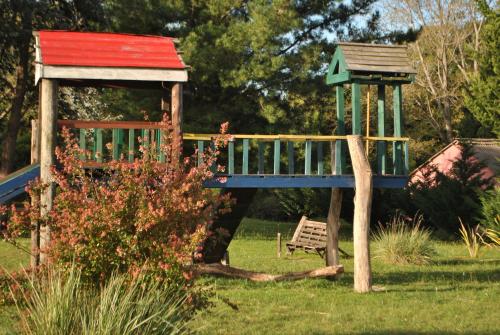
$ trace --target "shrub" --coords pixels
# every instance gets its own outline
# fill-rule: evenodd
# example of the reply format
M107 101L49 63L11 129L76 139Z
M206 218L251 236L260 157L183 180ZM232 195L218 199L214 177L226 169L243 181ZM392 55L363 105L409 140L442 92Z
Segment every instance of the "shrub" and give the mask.
M481 210L482 217L481 221L481 225L488 228L498 231L500 230L500 187L496 187L493 189L485 192L481 195L480 199L482 207Z
M22 300L17 302L18 310L25 333L34 335L51 334L69 334L82 335L99 334L103 335L112 334L179 334L187 332L186 323L195 311L189 308L189 304L184 303L188 298L186 292L144 276L140 276L131 279L129 275L112 274L107 283L99 289L89 285L83 280L81 271L73 266L65 272L50 269L46 275L36 280L30 279L30 286Z
M429 263L431 257L435 254L435 250L432 244L430 230L422 228L422 224L423 220L421 215L417 216L410 220L406 220L398 213L386 226L380 225L374 236L374 240L376 243L375 257L382 259L385 262L393 264L412 264L421 265Z
M481 170L485 165L473 157L472 147L464 143L461 150L461 158L453 162L450 172L446 174L439 171L434 167L430 167L424 174L423 179L411 185L407 190L407 204L406 213L412 213L421 212L429 224L436 230L440 231L445 236L456 238L460 226L459 219L463 220L464 224L470 227L476 225L481 211L479 196L486 189L491 188L492 180L483 178Z
M51 262L67 267L74 263L82 271L81 276L92 282L103 282L114 272L136 274L140 272L149 272L156 277L181 285L188 283L191 276L188 265L193 253L201 239L205 238L205 227L212 222L217 215L228 211L231 201L228 195L221 195L203 187L204 181L213 177L212 166L227 138L222 135L214 140L214 149L208 148L204 155L203 164L195 165L196 157L192 156L180 161L175 158L180 146L172 141L172 126L164 119L165 134L160 149L154 144L141 146L142 156L131 163L122 160L112 161L100 171L92 173L83 168L83 162L77 158L91 153L79 150L76 139L72 137L67 129L63 130L64 146L55 151L62 168L53 170L57 190L52 209L44 218L39 217L40 205L26 202L24 211L11 210L8 228L8 239L14 239L30 227L30 221L37 220L51 228L51 240L47 250ZM29 187L29 193L35 194L43 189L44 185L34 184ZM162 151L166 159L165 163L157 162L158 150ZM228 129L226 125L221 130L223 134Z

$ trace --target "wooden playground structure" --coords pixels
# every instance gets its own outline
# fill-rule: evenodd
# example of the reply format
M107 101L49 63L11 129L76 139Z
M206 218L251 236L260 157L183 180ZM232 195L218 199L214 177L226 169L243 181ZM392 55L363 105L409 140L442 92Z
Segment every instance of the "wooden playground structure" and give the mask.
M256 189L261 188L355 188L354 244L355 290L366 293L371 287L371 277L368 238L372 188L401 188L406 185L409 165L408 138L404 137L403 120L402 85L413 82L415 72L409 64L405 46L392 46L350 43L339 43L328 70L327 84L335 86L337 126L335 135L282 134L233 134L219 164L226 166L226 172L207 182L205 186L230 191L242 202L241 208L228 218L221 218L231 236L220 244L217 251L205 251L207 263L220 261ZM89 168L100 168L109 160L125 159L132 162L138 155L138 135L144 139L144 143L161 143L163 124L156 122L77 120L58 120L57 97L59 86L79 86L125 88L142 88L162 90L161 110L170 115L174 129L174 137L184 142L184 148L197 148L200 154L209 146L215 134L191 134L182 132L183 98L183 83L188 81L188 69L175 47L175 39L164 37L101 33L87 33L52 31L42 31L36 34L36 82L40 88L40 119L33 122L32 145L32 164L0 181L0 203L5 203L22 193L28 181L38 176L44 184L52 182L50 168L56 164L54 155L58 128L63 126L72 130L79 139L80 148L92 151L91 157L81 157ZM371 134L369 105L367 111L366 131L363 136L362 122L363 118L361 85L377 85L377 123L376 134ZM32 238L33 264L45 261L43 251L39 259L35 256L50 240L49 227L42 226L39 233L34 230ZM392 88L393 133L388 137L386 98L387 85ZM347 135L345 85L351 88L351 133ZM44 213L51 209L55 190L53 186L40 196ZM372 142L376 146L376 166L371 168L366 149ZM328 240L337 238L338 230L327 226ZM111 155L107 157L104 152L104 144L112 143ZM334 157L328 157L330 145L335 147ZM304 155L298 156L299 148L303 148ZM158 161L166 159L159 152Z

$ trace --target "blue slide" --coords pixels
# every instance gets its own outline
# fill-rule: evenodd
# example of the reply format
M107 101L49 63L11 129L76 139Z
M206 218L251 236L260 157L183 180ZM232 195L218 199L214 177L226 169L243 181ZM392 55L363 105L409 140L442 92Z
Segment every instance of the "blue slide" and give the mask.
M16 197L25 192L25 189L29 182L40 176L40 168L39 164L32 164L14 172L10 174L4 178L0 179L0 204L5 204L12 200Z

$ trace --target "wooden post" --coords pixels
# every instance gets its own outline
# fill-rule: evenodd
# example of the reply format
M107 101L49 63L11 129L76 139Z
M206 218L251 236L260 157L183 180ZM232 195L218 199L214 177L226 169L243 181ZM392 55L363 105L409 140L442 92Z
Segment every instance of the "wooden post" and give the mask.
M282 245L281 238L281 233L278 232L277 235L277 257L280 258L281 256Z
M326 266L335 266L340 264L339 249L339 240L340 218L342 199L343 194L341 188L332 188L331 193L330 204L327 219L326 232L327 236L326 253Z
M337 122L336 135L345 135L345 126L344 103L344 86L336 86L336 104ZM346 162L345 161L345 151L346 144L340 140L336 140L335 143L335 175L342 175L345 171Z
M362 135L361 122L361 91L360 84L355 82L351 84L352 90L352 99L351 103L352 107L352 135Z
M385 85L378 85L378 89L377 108L378 112L377 119L377 136L381 137L385 137ZM386 175L386 145L385 141L377 141L377 154L378 170L378 174L382 175Z
M369 239L370 216L372 197L372 172L363 147L363 142L361 136L352 135L348 137L348 143L355 179L355 202L353 229L354 249L354 290L361 293L369 292L371 289L371 267L370 262Z
M179 151L178 156L182 155L182 131L183 109L183 90L182 83L174 83L172 87L171 94L171 106L172 104L171 114L173 130L173 139L174 145L178 146Z
M394 137L399 137L403 136L403 128L402 95L402 88L401 84L394 84L393 87L393 101L394 123ZM394 175L403 175L403 151L402 142L393 142L393 157Z
M42 183L50 185L42 192L40 201L41 207L41 216L46 215L52 208L55 191L55 186L52 182L51 168L56 164L54 152L56 144L57 124L57 102L58 80L42 79L41 86L42 84L40 101L41 105L41 130L40 153L40 179ZM45 225L40 228L40 263L47 263L47 258L46 250L50 241L50 227Z
M38 221L31 221L31 251L30 264L32 268L34 268L39 265L40 234L40 226ZM31 123L32 130L31 137L31 164L39 163L40 153L40 133L39 120L32 120ZM34 205L37 199L31 199L32 205Z

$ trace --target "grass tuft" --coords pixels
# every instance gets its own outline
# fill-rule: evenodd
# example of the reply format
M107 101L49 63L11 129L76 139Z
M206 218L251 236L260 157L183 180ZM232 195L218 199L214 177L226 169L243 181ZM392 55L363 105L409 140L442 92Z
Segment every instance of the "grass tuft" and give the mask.
M190 316L189 310L186 306L186 295L177 289L166 286L156 281L142 277L131 281L127 275L113 275L107 283L98 290L82 283L81 272L73 268L64 273L59 271L50 271L46 278L31 279L29 289L25 292L23 301L16 301L24 332L31 335L54 334L70 334L83 335L98 334L102 335L121 334L182 334L187 332L185 326Z
M429 230L422 228L422 224L423 220L422 216L415 216L412 222L406 222L400 214L396 214L386 226L380 225L378 230L374 235L374 241L376 242L375 257L379 258L383 261L390 264L410 264L421 265L428 264L435 253L435 249L431 240L431 234Z

